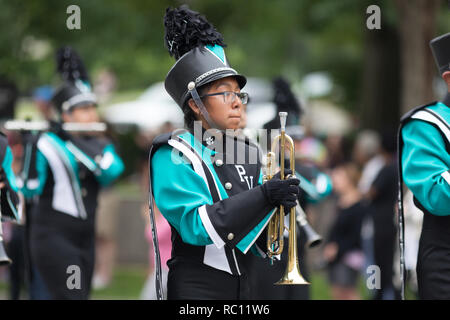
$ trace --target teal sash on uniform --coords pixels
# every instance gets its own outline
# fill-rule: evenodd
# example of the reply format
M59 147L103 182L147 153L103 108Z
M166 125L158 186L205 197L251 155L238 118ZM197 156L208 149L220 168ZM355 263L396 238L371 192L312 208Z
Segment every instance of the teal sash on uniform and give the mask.
M200 157L211 173L213 177L215 185L221 200L228 198L228 195L217 174L211 161L211 157L217 152L206 147L202 144L188 131L184 131L176 136L181 139L193 148ZM274 209L268 213L265 218L244 237L236 246L239 250L245 254L252 246L261 233L263 231L269 220L275 211ZM256 252L252 250L252 252Z

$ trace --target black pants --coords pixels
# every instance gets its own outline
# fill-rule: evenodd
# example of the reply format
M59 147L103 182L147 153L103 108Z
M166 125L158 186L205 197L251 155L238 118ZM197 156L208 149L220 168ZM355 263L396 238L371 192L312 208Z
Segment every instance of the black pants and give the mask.
M26 264L24 251L25 231L25 227L20 225L12 225L12 236L10 241L8 244L8 254L11 260L13 261L9 268L10 274L10 300L16 300L20 299L21 288L25 285L26 281Z
M63 300L70 299L81 300L88 299L91 288L91 282L94 270L95 254L95 234L93 226L89 222L78 219L59 212L51 212L52 217L52 221L35 221L31 230L31 251L32 261L40 274L45 284L52 299Z
M167 294L168 300L241 300L250 298L250 290L248 278L246 274L239 276L235 276L223 271L212 268L199 262L188 261L175 258L168 261L169 268L167 288Z
M447 216L443 217L434 216L429 213L425 213L423 223L422 232L420 240L417 267L417 271L419 299L450 300L450 217Z
M264 259L255 256L250 253L246 255L246 260L248 265L247 269L251 270L250 279L252 291L251 299L258 300L310 300L310 285L275 285L276 282L279 281L286 271L288 251L288 241L285 240L283 252L280 261L275 259L272 266L268 258ZM305 280L309 281L308 271L306 266L305 247L306 238L302 232L298 238L297 246L299 247L298 253L299 265L300 271Z

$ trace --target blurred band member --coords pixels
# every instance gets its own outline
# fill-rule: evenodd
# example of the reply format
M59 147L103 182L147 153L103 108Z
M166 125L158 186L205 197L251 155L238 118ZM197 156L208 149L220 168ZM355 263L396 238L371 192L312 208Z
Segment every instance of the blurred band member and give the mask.
M101 187L109 185L122 173L124 166L110 141L105 137L83 134L72 134L62 129L62 123L90 123L99 121L96 98L91 90L87 75L80 57L69 47L63 47L57 51L58 70L61 74L64 82L55 92L51 100L60 117L60 122L53 122L50 132L42 133L38 139L35 163L37 178L34 184L24 184L22 191L28 197L39 196L37 204L32 207L33 224L31 228L31 258L43 280L52 299L88 299L90 291L95 258L95 215L97 204L97 196Z
M420 299L450 299L450 139L450 32L432 40L430 44L440 75L447 85L448 91L443 100L415 108L403 117L399 132L399 144L400 176L414 195L414 203L423 213L423 224L419 247L417 267L418 289ZM399 218L403 217L401 203ZM400 196L402 196L402 191L400 187ZM403 237L400 238L402 244Z

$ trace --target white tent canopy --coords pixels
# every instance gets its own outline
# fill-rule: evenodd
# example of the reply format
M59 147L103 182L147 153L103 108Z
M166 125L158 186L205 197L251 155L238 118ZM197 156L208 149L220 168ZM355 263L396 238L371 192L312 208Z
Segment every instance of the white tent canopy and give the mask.
M166 91L162 82L158 82L150 87L136 100L115 104L110 106L105 109L104 114L105 119L112 124L133 124L138 126L140 130L146 131L158 130L165 122L171 122L174 126L179 128L183 127L184 120L184 116L180 108L171 98ZM250 102L247 107L247 128L252 129L257 129L262 128L264 124L273 119L276 115L276 107L272 101L273 91L270 81L256 78L249 78L247 84L243 90L249 93L250 97ZM322 134L333 133L344 133L349 129L350 125L349 117L346 113L330 103L323 101L316 100L306 104L305 111L305 119L314 133Z

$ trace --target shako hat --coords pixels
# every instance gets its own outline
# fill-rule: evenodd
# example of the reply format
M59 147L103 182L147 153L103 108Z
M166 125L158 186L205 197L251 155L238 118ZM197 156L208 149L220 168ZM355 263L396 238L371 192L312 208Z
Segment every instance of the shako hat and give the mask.
M207 21L205 17L196 12L189 9L185 4L178 8L172 9L168 7L164 18L165 34L165 44L170 54L177 60L168 73L165 80L165 89L182 109L188 99L192 97L197 103L199 99L196 88L212 82L219 79L231 76L235 77L241 89L244 87L247 81L245 77L241 75L231 67L226 57L224 49L225 45L222 35Z
M437 66L439 70L440 75L447 71L450 71L450 33L448 33L435 38L430 41L430 46Z
M55 91L51 100L53 104L59 112L67 112L79 106L90 104L97 105L97 100L96 96L92 91L87 72L81 59L74 49L68 46L64 46L58 50L56 54L57 70L60 74L64 82Z

